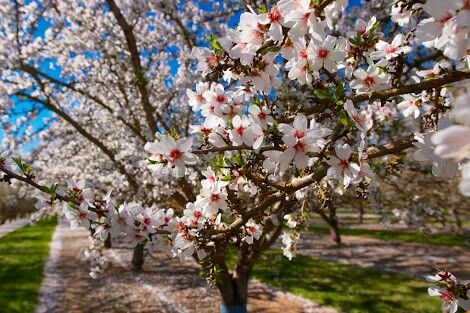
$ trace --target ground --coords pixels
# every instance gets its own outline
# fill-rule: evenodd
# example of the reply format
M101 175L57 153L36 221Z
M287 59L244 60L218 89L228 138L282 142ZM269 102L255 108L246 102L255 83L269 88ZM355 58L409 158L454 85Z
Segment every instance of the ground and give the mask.
M309 233L304 233L301 237L298 247L300 254L308 255L325 259L395 271L404 272L421 275L432 273L434 267L444 267L463 279L470 279L470 250L460 247L437 246L424 244L389 241L353 236L342 236L342 240L343 244L341 248L336 248L331 242L329 235Z
M255 279L250 286L249 311L275 313L293 312L332 313L340 312L361 313L399 313L412 312L429 313L438 311L439 302L425 295L427 284L421 276L430 272L433 265L443 265L464 278L470 273L470 250L458 247L450 247L382 240L353 236L343 236L344 245L340 249L333 245L326 234L304 233L299 244L299 255L289 262L276 247L265 253L254 270ZM147 256L143 272L138 274L131 271L130 264L132 249L123 245L116 245L105 251L111 266L97 279L90 279L88 263L80 258L80 250L88 244L88 232L83 230L70 230L68 226L60 224L54 233L40 293L40 303L35 312L138 312L187 313L199 312L215 313L219 311L220 299L216 289L209 286L199 274L197 265L192 262L181 262L161 254ZM8 312L31 312L36 302L34 295L39 287L42 262L34 269L39 278L33 281L36 287L28 298L30 305L21 309L13 309ZM31 238L44 238L42 258L47 254L47 242L51 236L53 225L43 231L47 234ZM23 246L23 241L9 239L25 231L21 229L0 238ZM22 282L7 276L8 281L20 287ZM6 255L13 251L11 247L1 252ZM35 234L29 226L26 234ZM29 285L29 278L22 284ZM5 268L1 261L0 268Z
M116 246L106 251L107 256L111 263L110 268L98 279L94 280L89 277L87 264L79 260L80 249L88 243L87 231L70 231L67 226L59 225L54 238L56 243L53 247L52 255L55 260L50 260L49 264L55 264L56 269L48 268L41 292L41 302L37 312L124 312L201 313L219 313L220 299L216 289L208 286L203 278L198 275L198 267L192 262L181 263L160 253L147 258L143 272L139 274L133 273L130 268L131 249ZM320 313L335 313L334 309L321 307L309 301L272 289L261 283L255 282L250 285L249 295L250 299L248 306L250 312L282 313L286 312L299 313L303 312Z

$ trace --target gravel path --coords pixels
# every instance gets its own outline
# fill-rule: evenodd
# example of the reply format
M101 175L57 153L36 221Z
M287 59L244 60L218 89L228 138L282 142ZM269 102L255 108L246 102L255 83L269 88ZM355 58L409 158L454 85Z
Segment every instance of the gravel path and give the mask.
M298 244L298 251L302 254L325 259L394 271L402 271L419 275L423 275L431 273L434 267L444 267L455 274L462 279L470 279L470 250L457 247L450 247L421 244L392 242L383 240L353 236L342 236L343 245L339 248L332 244L329 235L324 235L308 233L303 233Z
M11 221L9 221L5 223L0 225L0 237L2 237L7 234L15 230L28 224L30 220L29 218L21 218Z
M207 285L204 279L198 275L197 265L193 262L182 263L177 259L172 259L162 254L147 256L143 273L135 274L130 269L132 249L115 247L106 251L106 255L112 265L95 281L88 276L88 264L79 258L80 250L88 244L87 231L71 230L66 226L58 225L53 237L50 254L45 271L45 277L40 291L41 301L35 313L56 312L97 312L178 313L219 313L220 299L217 290ZM337 313L334 309L322 307L304 299L272 289L261 283L255 281L250 284L249 293L250 299L248 307L250 313Z

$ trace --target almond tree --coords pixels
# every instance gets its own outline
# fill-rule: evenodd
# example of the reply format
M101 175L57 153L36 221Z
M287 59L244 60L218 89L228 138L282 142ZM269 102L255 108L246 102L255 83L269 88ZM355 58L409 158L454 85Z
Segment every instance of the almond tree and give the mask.
M193 195L192 187L184 180L163 182L153 179L139 163L146 157L142 148L157 129L171 130L179 126L187 134L193 117L186 113L183 94L198 74L188 69L189 61L187 57L195 43L223 27L226 20L240 5L230 1L209 3L209 8L200 8L196 2L158 1L7 1L0 2L1 12L0 60L2 67L0 78L2 127L5 132L4 145L8 151L20 151L23 146L34 141L39 142L32 153L35 167L42 168L39 178L63 181L67 179L83 179L92 180L96 189L106 192L111 187L120 199L141 201L144 205L151 205L158 202L182 211ZM140 268L143 249L139 246L137 252L136 266Z
M210 37L210 47L192 47L192 55L203 78L193 86L191 79L186 79L188 99L179 96L185 84L176 85L176 95L165 108L153 108L154 102L145 100L148 90L163 87L150 85L138 65L142 58L152 54L152 49L136 51L135 38L140 20L156 18L153 14L142 14L134 23L114 1L107 1L106 10L95 10L114 26L90 40L76 44L104 43L110 45L116 60L128 60L129 80L116 79L112 74L118 65L104 66L98 60L106 55L86 50L79 77L83 80L94 79L96 67L108 86L136 84L135 97L130 97L130 108L106 116L125 120L136 128L146 126L155 136L155 140L147 142L148 132L143 132L142 140L127 141L130 131L120 132L110 128L111 120L104 118L98 124L90 122L81 134L91 142L98 138L110 138L105 145L94 144L94 148L116 153L110 159L129 186L144 169L134 157L133 149L147 152L147 166L152 175L136 182L135 193L121 202L109 194L99 196L101 188L88 187L83 181L71 183L65 188L35 182L31 166L18 159L13 160L19 170L14 171L4 157L0 167L7 181L20 180L50 195L50 202L64 201L66 215L71 224L94 228L96 238L104 240L111 234L124 234L131 243L185 258L195 258L205 271L208 281L216 285L222 297L222 312L246 312L247 288L252 269L263 252L281 237L284 254L291 259L295 253L295 245L315 198L320 199L333 188L352 188L364 182L373 183L375 178L374 167L398 166L396 154L413 150L415 159L432 162L434 175L450 177L462 168L461 193L468 195L470 109L468 105L469 45L468 1L398 0L391 5L383 1L368 1L360 11L347 9L347 0L282 0L271 6L248 6L237 27ZM30 78L12 74L4 80L8 93L55 104L56 95L49 96L47 86L42 87L43 74L30 74L39 79L31 86ZM459 287L431 293L442 297L445 309L454 313L458 305L466 306L467 290ZM98 113L65 94L61 101L68 104L65 115L86 121L94 120ZM53 124L48 141L65 146L60 137L69 131L65 125ZM56 51L54 57L67 63L74 59L73 51L62 45L59 51L48 46L48 51ZM45 152L51 154L39 168L52 167L64 148L52 148ZM237 262L232 272L227 265L228 254L236 250ZM85 91L94 97L110 92L96 84L94 89ZM86 153L72 149L73 144L66 158L82 157ZM106 41L117 33L124 34L124 40ZM177 195L168 198L163 191L177 190ZM32 86L37 87L32 95L21 91ZM71 23L64 21L61 27L66 34ZM179 21L173 18L175 29L181 28ZM138 116L138 123L132 125L132 115ZM100 135L87 137L95 128ZM142 32L150 31L154 28L141 26ZM184 204L185 210L179 210L175 203ZM92 18L91 27L96 25L98 18ZM9 31L12 42L18 36ZM44 38L55 38L53 32ZM145 195L145 187L153 190ZM142 42L151 37L142 35ZM90 14L86 9L80 16ZM68 86L59 86L61 92Z

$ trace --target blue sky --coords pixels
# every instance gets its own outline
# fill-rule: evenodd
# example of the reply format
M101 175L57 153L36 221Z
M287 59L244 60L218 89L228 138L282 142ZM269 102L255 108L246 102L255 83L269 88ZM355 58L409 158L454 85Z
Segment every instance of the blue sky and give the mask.
M52 61L41 63L41 70L54 77L60 78L60 68L51 69L50 64L54 60L50 60ZM34 120L32 124L33 128L36 130L44 127L44 118L48 118L52 115L46 111L38 115ZM49 23L45 20L41 20L37 29L35 35L39 37L43 37L45 32L49 26ZM234 27L238 24L239 18L242 12L241 10L231 18L228 23L229 27ZM171 60L169 64L171 68L171 73L175 74L180 66L176 60ZM32 141L24 146L22 153L26 153L31 149L39 143L36 141ZM209 4L200 1L200 7L208 11L212 10ZM360 5L361 0L350 0L348 8L356 5ZM27 109L30 103L26 102L22 102L22 107ZM10 117L10 118L14 123L19 116L19 115L15 115ZM4 136L4 133L2 129L0 129L0 143ZM172 50L172 47L167 48ZM27 125L23 126L26 127Z

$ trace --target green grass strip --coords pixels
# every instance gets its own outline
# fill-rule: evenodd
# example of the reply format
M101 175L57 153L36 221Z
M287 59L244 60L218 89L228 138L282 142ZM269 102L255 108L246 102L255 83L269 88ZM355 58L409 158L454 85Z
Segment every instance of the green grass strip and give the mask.
M470 247L470 238L454 234L425 234L418 232L383 230L376 230L349 228L341 228L340 231L341 235L355 236L371 238L392 241L398 241L405 242L426 244L442 246L457 246L469 249ZM308 230L315 233L322 234L328 234L330 230L326 227L320 227L312 226L308 228Z
M0 238L0 312L19 312L24 313L33 312L39 300L38 296L43 274L43 270L49 251L49 244L57 222L55 217L47 220L41 221L35 225L22 227Z
M387 272L358 266L323 260L307 256L298 255L290 261L282 255L281 250L273 249L265 252L253 270L253 276L264 283L303 297L323 305L334 307L343 312L354 313L408 313L412 312L427 313L440 312L440 302L428 296L427 291L428 283L422 279L396 273ZM230 265L234 267L234 258L231 258Z

